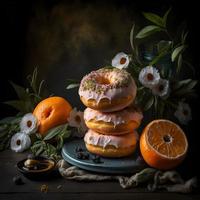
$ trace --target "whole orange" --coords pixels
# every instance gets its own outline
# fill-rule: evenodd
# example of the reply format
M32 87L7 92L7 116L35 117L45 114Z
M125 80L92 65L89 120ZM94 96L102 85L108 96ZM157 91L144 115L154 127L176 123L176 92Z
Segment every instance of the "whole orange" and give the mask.
M45 136L48 130L56 126L66 123L72 108L68 101L61 97L55 97L57 96L53 97L50 97L40 102L35 108L33 112L33 115L37 118L39 126L38 127L38 132L43 136Z
M159 120L155 120L149 123L144 129L142 134L140 138L140 150L143 157L147 164L152 167L162 170L166 170L174 168L182 162L186 155L188 147L188 144L187 139L182 129L176 124L168 120L160 119Z

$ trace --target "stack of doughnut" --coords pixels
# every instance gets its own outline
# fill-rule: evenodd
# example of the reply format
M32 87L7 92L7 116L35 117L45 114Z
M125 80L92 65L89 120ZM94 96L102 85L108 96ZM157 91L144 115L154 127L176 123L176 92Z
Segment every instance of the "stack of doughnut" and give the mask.
M89 129L84 138L84 140L87 150L92 153L106 157L123 157L132 154L135 150L137 142L137 134L136 130L140 125L143 115L134 105L134 100L136 95L137 89L135 82L130 74L126 71L122 69L107 67L96 70L83 77L80 85L79 92L80 98L84 105L87 107L84 112L84 119L86 124Z

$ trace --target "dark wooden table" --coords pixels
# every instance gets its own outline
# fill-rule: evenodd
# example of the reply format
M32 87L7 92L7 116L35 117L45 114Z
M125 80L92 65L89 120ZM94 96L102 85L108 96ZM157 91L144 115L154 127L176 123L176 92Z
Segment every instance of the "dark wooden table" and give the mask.
M15 175L20 175L16 167L16 162L26 157L26 153L15 153L9 150L0 153L0 200L11 199L29 200L46 199L50 200L52 199L56 200L61 199L71 200L78 199L96 200L117 199L121 200L132 199L130 200L139 199L151 199L155 200L158 199L169 200L175 199L179 200L183 200L200 199L200 194L197 193L188 195L179 194L171 193L152 193L148 192L145 188L137 188L129 189L125 190L121 188L118 182L84 182L79 182L66 180L61 177L54 178L47 181L32 181L22 176L24 181L24 185L15 185L12 180ZM48 192L46 193L41 192L40 187L44 184L48 185Z

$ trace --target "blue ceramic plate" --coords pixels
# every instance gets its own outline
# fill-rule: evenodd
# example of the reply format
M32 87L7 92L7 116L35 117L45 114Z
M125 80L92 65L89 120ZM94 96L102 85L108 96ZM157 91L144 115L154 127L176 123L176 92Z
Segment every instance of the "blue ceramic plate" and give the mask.
M120 158L107 158L101 157L100 159L101 163L95 163L92 159L95 155L88 152L86 149L83 139L75 139L73 140L68 142L63 146L62 151L62 156L64 160L73 165L83 169L96 172L118 174L123 174L134 173L140 171L140 170L145 168L146 166L143 160L138 156L138 152L136 152L132 155L128 157ZM76 149L81 148L85 151L83 152L89 153L89 159L84 160L82 159L78 159L77 157L77 153Z

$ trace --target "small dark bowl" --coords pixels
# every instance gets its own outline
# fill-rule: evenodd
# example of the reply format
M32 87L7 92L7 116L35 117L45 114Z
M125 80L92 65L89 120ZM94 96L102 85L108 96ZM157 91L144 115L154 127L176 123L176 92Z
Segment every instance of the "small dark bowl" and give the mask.
M56 163L53 159L49 159L44 157L37 156L39 157L35 157L34 159L40 161L45 161L49 163L49 167L42 169L32 169L30 170L26 168L24 164L27 159L27 158L22 160L17 163L17 167L20 172L26 177L30 179L35 180L50 179L53 175L54 177L56 172L57 173L56 167Z

